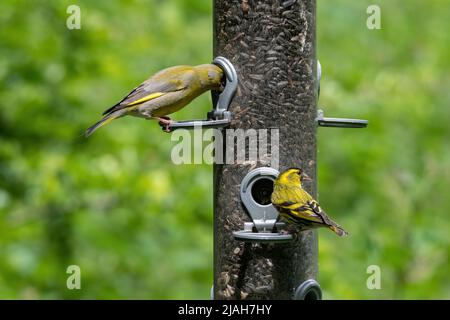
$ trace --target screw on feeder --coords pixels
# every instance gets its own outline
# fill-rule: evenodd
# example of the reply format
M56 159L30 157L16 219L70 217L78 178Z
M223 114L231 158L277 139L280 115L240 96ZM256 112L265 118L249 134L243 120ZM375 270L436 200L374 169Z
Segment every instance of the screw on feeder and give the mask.
M172 122L168 127L163 129L170 132L179 129L210 128L220 128L228 126L231 122L232 115L230 111L228 111L229 106L236 92L238 84L238 78L234 67L228 59L219 56L214 59L212 63L223 69L226 81L224 89L222 92L212 91L213 109L212 111L208 112L206 120L198 120L176 121Z
M279 173L278 171L272 168L262 167L253 170L245 176L241 183L240 193L241 199L249 214L253 222L245 222L243 230L233 232L235 239L248 242L270 242L275 243L291 241L293 239L292 235L273 232L282 228L285 224L277 221L279 213L270 202L270 197L273 190L273 184Z
M320 84L322 73L322 68L319 60L317 60L317 83L318 89L317 87L318 98L320 95Z

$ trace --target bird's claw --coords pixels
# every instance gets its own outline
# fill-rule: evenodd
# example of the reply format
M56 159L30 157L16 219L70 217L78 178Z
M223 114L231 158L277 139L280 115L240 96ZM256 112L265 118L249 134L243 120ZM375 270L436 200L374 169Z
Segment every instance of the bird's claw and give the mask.
M159 125L164 128L163 129L164 132L169 133L171 132L170 127L170 126L174 121L168 117L167 116L163 116L158 118L159 122Z
M290 233L288 231L284 230L280 230L279 233L281 235L289 235Z
M170 124L166 124L161 126L164 126L163 131L167 133L170 133L171 131L169 127L170 127Z

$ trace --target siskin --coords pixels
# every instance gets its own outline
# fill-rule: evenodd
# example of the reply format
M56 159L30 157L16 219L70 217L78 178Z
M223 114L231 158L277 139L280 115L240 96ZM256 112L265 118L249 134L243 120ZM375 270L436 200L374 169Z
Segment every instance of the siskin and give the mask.
M304 173L302 169L296 168L292 168L285 171L279 175L274 184L274 190L271 196L271 202L278 210L282 218L304 229L323 227L327 227L340 236L344 236L348 234L344 229L328 217L326 213L322 209L316 200L302 188L302 180L311 179Z
M101 120L86 130L86 136L90 136L95 130L107 124L113 120L128 115L159 120L162 125L165 125L166 131L168 131L168 126L172 121L167 115L177 111L184 107L201 94L209 90L219 90L222 84L223 70L219 67L213 64L205 64L196 66L175 66L160 71L145 81L133 90L119 102L105 111Z

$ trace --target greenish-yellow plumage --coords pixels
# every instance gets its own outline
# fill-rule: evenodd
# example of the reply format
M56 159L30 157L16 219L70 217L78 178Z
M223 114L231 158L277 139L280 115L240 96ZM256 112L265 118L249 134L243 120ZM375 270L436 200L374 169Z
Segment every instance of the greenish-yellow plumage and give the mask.
M90 135L97 129L115 119L128 115L158 120L164 124L169 124L171 120L164 116L179 110L184 107L197 97L208 90L219 90L222 84L223 70L219 67L213 64L205 64L196 66L175 66L160 71L138 86L119 102L104 112L104 117L98 122L86 130L86 136Z
M278 210L282 218L304 229L323 227L327 227L338 235L343 236L347 235L346 231L334 221L330 219L317 202L311 195L302 188L302 180L305 176L300 168L292 168L285 171L279 175L274 184L274 190L271 196L271 202Z

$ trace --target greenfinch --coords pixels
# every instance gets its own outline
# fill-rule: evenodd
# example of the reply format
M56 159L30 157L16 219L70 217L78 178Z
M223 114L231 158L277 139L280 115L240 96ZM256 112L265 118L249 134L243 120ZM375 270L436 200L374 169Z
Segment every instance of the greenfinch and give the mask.
M119 102L108 109L103 113L104 117L98 122L86 130L86 136L90 136L95 130L107 124L113 120L128 115L158 120L168 131L168 127L172 121L167 115L177 111L184 107L201 94L209 90L220 90L222 85L223 71L219 66L212 64L203 64L196 66L190 66L184 65L171 67L160 71L145 81L133 90Z
M279 212L282 218L304 229L323 227L327 227L338 235L343 236L348 234L342 227L328 217L326 213L322 209L316 200L302 188L302 179L309 179L302 169L296 168L290 168L279 175L274 183L274 189L271 198L271 202Z

